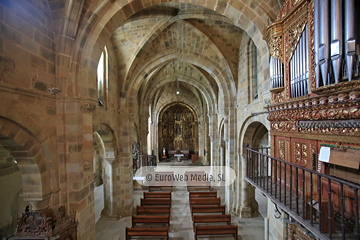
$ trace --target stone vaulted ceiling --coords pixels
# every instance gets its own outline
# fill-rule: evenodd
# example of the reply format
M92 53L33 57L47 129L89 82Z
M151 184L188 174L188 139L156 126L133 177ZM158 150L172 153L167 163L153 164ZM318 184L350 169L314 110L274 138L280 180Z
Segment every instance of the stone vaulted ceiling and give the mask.
M155 106L164 96L165 89L182 89L181 93L186 93L186 98L192 97L198 107L203 107L204 101L208 104L216 104L220 95L235 90L239 65L239 52L243 35L246 34L243 30L233 25L231 20L213 11L194 5L182 3L163 3L143 10L133 15L113 33L111 40L116 56L119 80L122 88L126 90L136 82L138 83L139 97L139 102Z

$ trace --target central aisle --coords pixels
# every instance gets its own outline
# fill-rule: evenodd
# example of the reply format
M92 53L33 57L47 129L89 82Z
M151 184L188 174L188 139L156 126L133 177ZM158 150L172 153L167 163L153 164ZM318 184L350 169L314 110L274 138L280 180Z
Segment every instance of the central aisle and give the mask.
M188 197L187 187L174 187L172 193L172 204L171 211L170 226L169 237L172 239L185 239L194 240L194 234L192 224L190 208Z

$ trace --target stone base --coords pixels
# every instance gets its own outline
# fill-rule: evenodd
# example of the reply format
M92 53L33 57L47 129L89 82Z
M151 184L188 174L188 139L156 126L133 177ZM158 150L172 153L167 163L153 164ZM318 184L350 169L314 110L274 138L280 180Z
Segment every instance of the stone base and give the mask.
M241 213L239 214L241 218L251 218L257 216L259 214L258 209L258 205L259 204L255 203L254 204L246 206L241 207L239 212Z
M121 218L122 217L116 214L112 214L105 211L105 209L103 209L101 213L101 216L103 216L107 219L109 220L113 220L115 221Z

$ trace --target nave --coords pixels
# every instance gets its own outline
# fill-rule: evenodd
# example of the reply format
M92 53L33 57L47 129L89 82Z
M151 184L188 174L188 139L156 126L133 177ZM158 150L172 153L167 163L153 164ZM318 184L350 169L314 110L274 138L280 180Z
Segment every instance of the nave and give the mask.
M191 217L189 199L189 193L186 187L174 187L172 191L172 200L169 231L169 239L174 240L194 240L193 222L192 222ZM125 239L125 228L131 226L131 217L127 217L114 221L101 217L96 226L96 240L114 240L116 239L121 240ZM238 225L238 239L247 240L264 239L263 233L264 225L264 218L259 214L257 217L244 219L239 219L239 217L231 214L231 223L234 225ZM134 200L134 210L140 204L140 200L143 196L143 192L148 192L143 190L136 190L133 192ZM235 238L230 235L218 236L202 236L198 239L217 239L230 240ZM213 191L217 191L217 196L221 198L221 205L225 204L224 195L225 193L224 188L217 187L212 189ZM259 203L259 209L261 209L261 205L264 200L262 194L257 194L257 200Z

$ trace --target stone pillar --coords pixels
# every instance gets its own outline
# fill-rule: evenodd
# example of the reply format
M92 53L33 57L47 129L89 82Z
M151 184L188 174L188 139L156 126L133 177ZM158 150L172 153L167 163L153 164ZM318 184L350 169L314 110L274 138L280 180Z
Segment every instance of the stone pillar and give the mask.
M250 218L254 216L258 209L258 205L255 199L250 196L253 195L248 192L253 191L255 191L254 190L250 184L245 181L246 173L247 162L245 158L241 157L242 158L241 171L241 191L240 196L241 194L240 203L240 214L241 218Z
M226 159L225 160L225 166L232 168L236 173L236 158L237 134L236 113L236 109L231 107L229 107L226 112L227 114L225 117L224 121L224 125L225 147L226 147L225 152ZM226 201L226 205L228 206L229 210L233 211L234 210L233 205L235 201L237 194L234 190L233 187L236 183L235 181L232 185L226 186L225 191L227 197Z
M113 165L115 158L116 157L105 157L104 160L104 190L104 208L101 214L107 218L109 219L116 220L120 218L121 216L116 212L114 192L114 178Z
M218 141L219 143L217 128L217 114L208 114L209 118L209 134L211 142L210 145L210 155L211 153L210 164L212 166L218 166L219 164L219 150Z
M63 144L65 156L62 160L64 164L65 169L60 169L61 173L67 173L59 178L66 184L67 190L67 211L76 210L76 219L80 222L77 229L78 235L78 239L95 239L95 220L93 196L94 186L94 175L92 170L94 150L93 147L93 127L92 114L96 107L96 102L86 101L79 99L66 99L63 103L63 109L64 129L64 142Z

